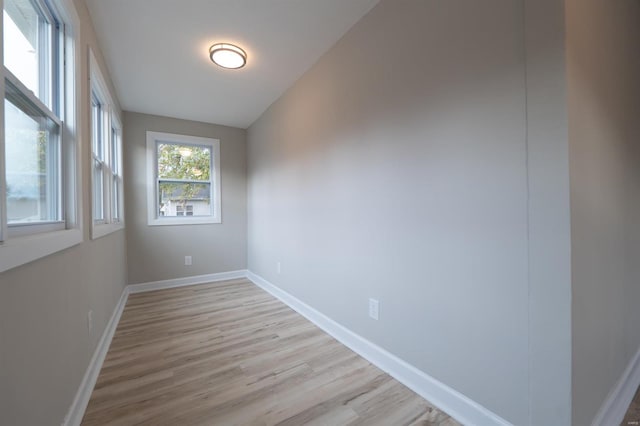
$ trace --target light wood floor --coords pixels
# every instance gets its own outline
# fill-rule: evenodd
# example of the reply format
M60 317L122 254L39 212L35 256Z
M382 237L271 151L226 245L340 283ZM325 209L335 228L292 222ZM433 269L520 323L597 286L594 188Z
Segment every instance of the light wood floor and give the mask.
M621 426L636 426L640 424L640 387L636 393L629 407Z
M129 298L98 379L83 420L84 425L300 425L429 425L454 426L457 422L338 342L282 303L246 279L135 294Z

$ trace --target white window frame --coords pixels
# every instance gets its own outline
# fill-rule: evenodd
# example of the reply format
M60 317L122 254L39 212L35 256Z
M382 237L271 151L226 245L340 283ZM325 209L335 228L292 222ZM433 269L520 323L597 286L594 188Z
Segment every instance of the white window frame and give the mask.
M220 158L220 141L216 139L176 134L147 131L146 155L147 159L147 202L148 226L179 225L212 224L222 223L221 201ZM190 145L205 145L210 147L212 156L210 164L211 190L211 201L213 209L213 214L209 216L159 216L157 207L159 203L158 197L157 154L157 145L161 142Z
M76 245L83 241L82 203L82 176L81 147L78 140L78 123L80 100L80 51L79 47L80 20L72 0L51 0L50 5L58 20L64 24L64 36L61 44L64 48L64 61L60 61L60 78L65 83L61 96L63 101L59 108L62 117L60 133L61 141L61 154L64 177L62 182L64 221L63 229L54 230L42 228L42 232L19 235L21 233L9 233L7 221L6 202L6 184L4 122L4 99L0 105L0 272L22 265ZM3 74L0 78L0 92L4 98L6 70L2 65ZM4 58L2 34L0 30L0 57ZM0 0L0 8L4 9L4 1Z
M124 206L122 168L122 123L116 107L93 51L89 48L90 87L89 94L91 141L90 145L91 177L91 239L97 239L125 228L124 215ZM98 159L94 151L93 118L93 100L96 96L101 105L101 134L103 155L102 159ZM95 219L95 206L94 197L96 161L101 161L103 187L102 196L102 219ZM120 190L117 204L113 202L114 178L118 178L120 183ZM114 130L117 134L119 145L114 157L111 147Z

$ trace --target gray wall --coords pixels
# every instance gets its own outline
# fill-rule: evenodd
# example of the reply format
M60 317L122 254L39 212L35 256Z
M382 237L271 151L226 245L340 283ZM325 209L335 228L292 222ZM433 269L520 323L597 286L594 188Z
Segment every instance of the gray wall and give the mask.
M574 425L588 425L640 346L640 199L640 3L635 0L604 1L598 0L567 0L567 44L569 99L573 290L573 404Z
M507 0L473 1L383 0L248 129L249 163L249 269L318 310L516 424L566 424L570 422L569 224L566 119L564 113L563 2L559 0L528 2ZM380 320L376 322L367 317L368 297L380 299ZM537 238L529 239L529 228L542 231Z
M564 0L525 0L524 5L527 113L526 132L528 189L528 262L529 288L528 292L529 354L529 425L568 425L571 421L571 256L568 130L566 103L565 21Z
M77 246L0 274L0 425L49 425L61 423L71 404L96 345L110 317L126 283L125 232L120 231L94 241L89 240L91 186L84 184L83 192L84 242ZM81 23L79 48L81 53L81 95L80 138L82 147L84 183L90 181L90 152L88 69L88 45L93 49L100 63L104 76L108 79L108 71L101 56L88 12L82 0L75 0ZM93 309L94 323L93 333L88 333L87 312Z
M246 131L237 128L129 112L124 113L124 141L125 203L127 227L128 267L129 283L139 283L236 270L246 269L247 248ZM221 160L222 224L168 226L147 226L146 177L146 131L164 132L220 139ZM193 266L184 266L184 255L192 255Z

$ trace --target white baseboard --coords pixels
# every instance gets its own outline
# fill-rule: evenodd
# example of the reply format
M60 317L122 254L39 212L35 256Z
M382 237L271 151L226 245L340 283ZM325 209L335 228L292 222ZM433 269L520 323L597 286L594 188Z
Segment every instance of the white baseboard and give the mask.
M79 426L81 422L100 371L121 316L127 301L129 293L128 287L125 287L110 319L100 339L88 366L68 413L63 422L63 426Z
M69 411L62 424L64 426L79 426L83 417L102 366L129 295L131 294L163 289L228 280L247 277L247 270L234 271L196 276L160 281L129 285L124 289L120 298L96 348Z
M500 426L506 426L512 424L474 401L428 375L420 370L341 325L303 302L248 270L247 277L257 285L274 296L305 317L320 328L364 358L460 422L467 425Z
M227 272L130 285L125 288L110 320L97 346L68 414L63 422L63 426L79 426L82 419L129 294L241 278L248 278L257 285L277 298L345 345L445 412L464 424L490 426L507 426L511 424L484 407L385 350L348 329L286 292L246 269ZM627 371L633 370L633 376L640 376L640 351ZM620 424L604 422L603 424ZM624 388L626 396L627 384Z
M620 425L622 422L629 406L633 399L637 390L640 385L640 347L603 403L592 423L592 426L597 426Z
M149 291L186 286L240 278L247 278L247 270L236 270L238 271L233 271L194 276L158 281L135 284L129 284L129 290L131 294Z

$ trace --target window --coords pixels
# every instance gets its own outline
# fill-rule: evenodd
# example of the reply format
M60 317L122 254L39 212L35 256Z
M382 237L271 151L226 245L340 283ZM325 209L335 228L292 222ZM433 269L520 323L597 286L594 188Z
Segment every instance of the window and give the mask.
M8 235L16 234L28 225L28 229L33 232L42 231L47 224L47 229L65 229L65 224L63 220L62 199L60 188L62 181L61 158L60 121L56 116L32 103L10 79L5 84L5 109L6 211L9 230Z
M193 205L185 205L177 204L176 207L176 216L193 216Z
M4 136L0 141L0 272L79 243L82 239L80 205L80 168L76 139L76 68L74 28L79 28L78 18L71 0L4 0L2 17L3 75L0 86L4 99L0 107L0 126Z
M90 57L91 99L91 121L92 155L91 159L92 169L91 177L92 197L92 238L97 238L123 228L123 217L121 149L122 142L120 121L113 102L92 51Z
M104 125L104 116L105 112L97 94L93 91L92 96L92 139L93 181L93 210L92 208L94 222L100 223L104 223L105 214L104 209L104 184L105 160L103 143Z
M7 236L65 229L62 194L60 188L63 181L61 162L61 118L59 112L59 91L51 88L62 85L57 68L51 65L59 60L60 27L48 8L43 4L14 0L5 0L3 14L3 39L5 74L4 110L5 114L5 168Z
M221 223L220 164L220 149L219 140L206 138L153 132L147 132L147 161L148 183L147 187L148 209L148 225L172 225Z

